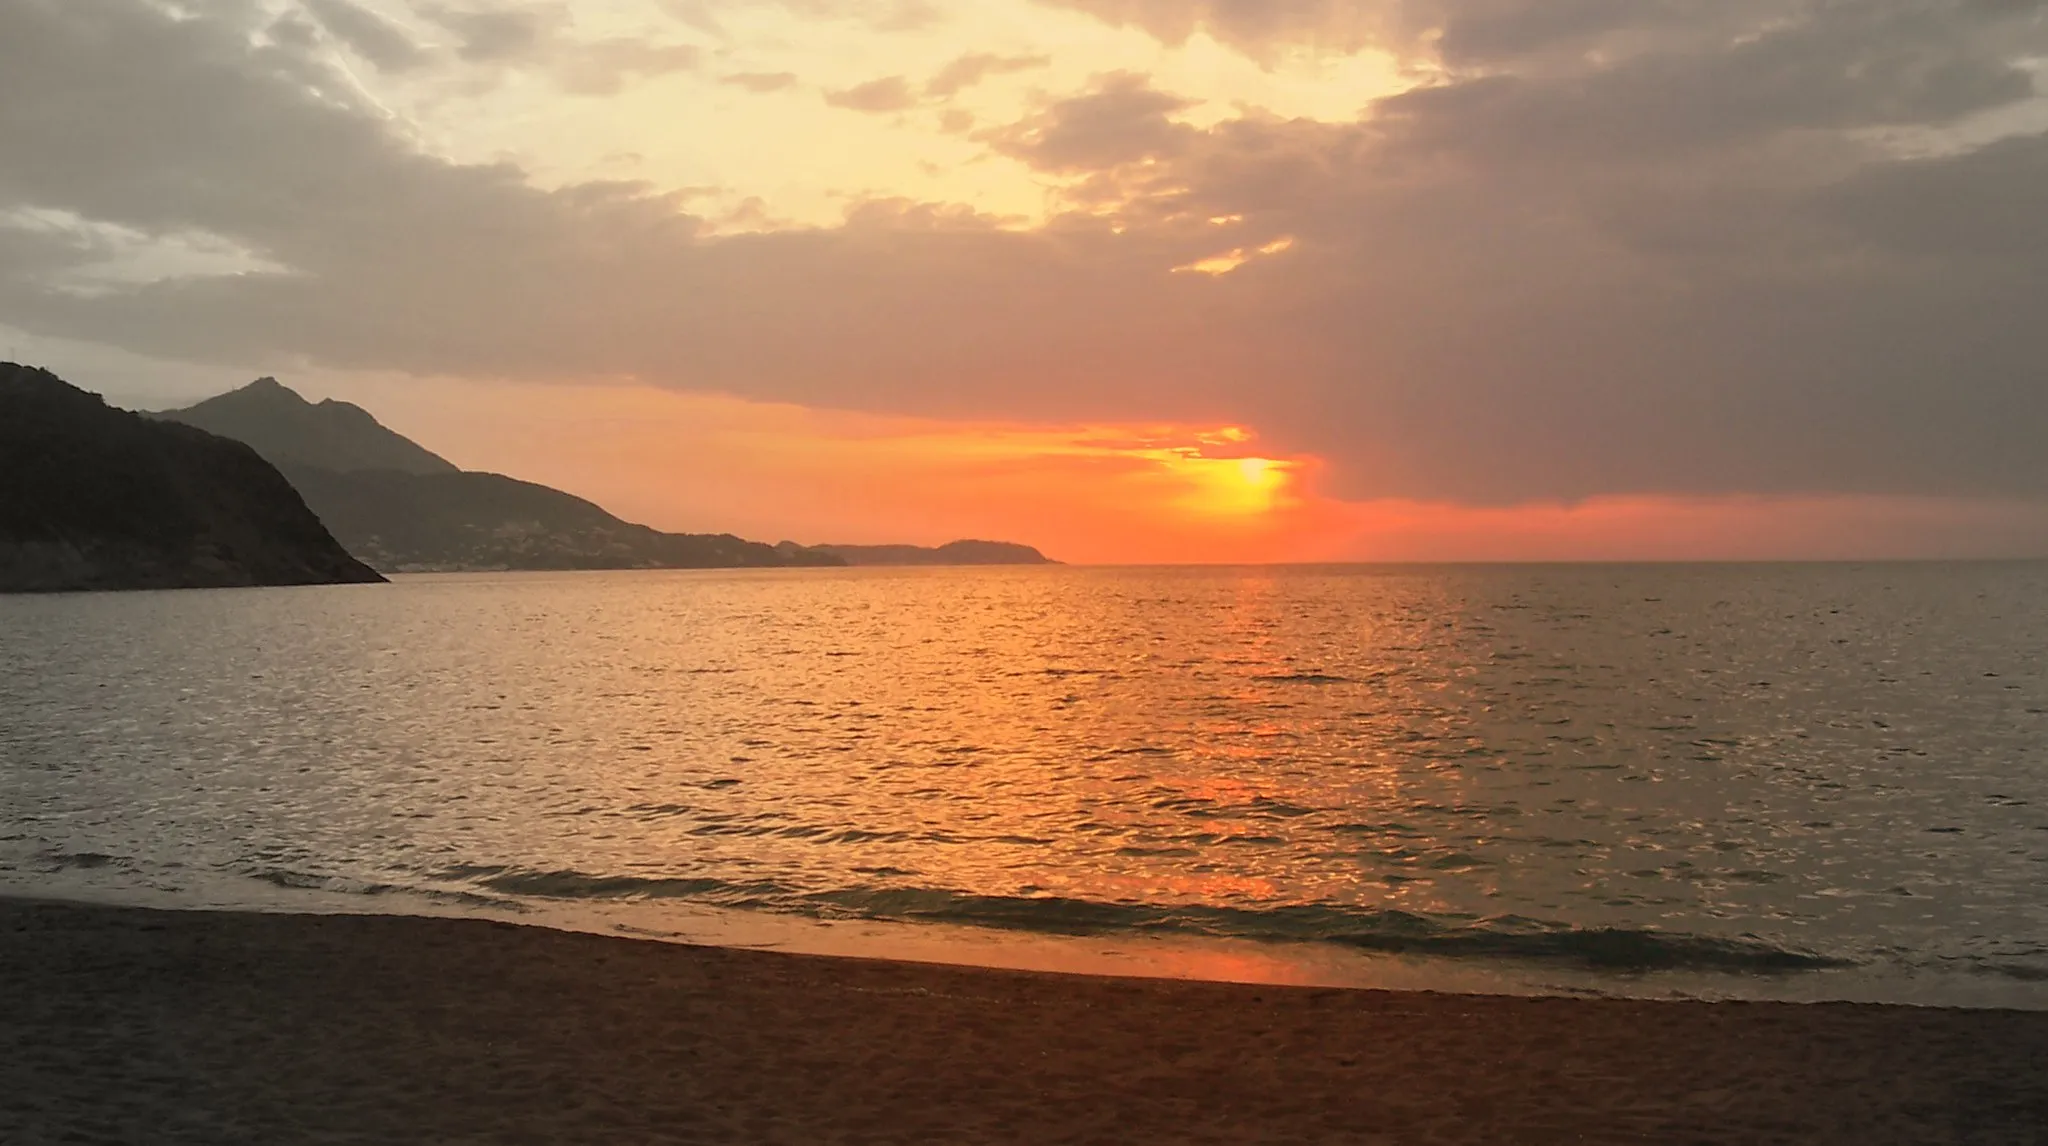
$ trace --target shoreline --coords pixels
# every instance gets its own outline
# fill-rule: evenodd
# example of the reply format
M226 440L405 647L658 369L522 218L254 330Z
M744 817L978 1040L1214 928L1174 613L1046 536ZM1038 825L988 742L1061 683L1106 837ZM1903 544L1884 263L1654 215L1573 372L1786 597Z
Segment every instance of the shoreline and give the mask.
M462 896L395 887L375 893L237 879L171 891L87 880L0 882L0 901L228 914L384 916L487 921L603 937L623 937L674 945L1021 972L1262 986L1532 998L1585 998L1651 1001L1826 1003L2048 1013L2048 984L2024 977L1964 972L1937 973L1877 963L1754 972L1685 968L1613 968L1559 961L1374 951L1334 943L1274 942L1219 936L1129 933L1079 933L990 927L952 921L822 917L740 909L675 900L540 900L464 901Z
M0 1141L25 1144L84 1138L165 1142L1187 1142L2034 1142L2048 1125L2048 1013L1842 1003L1697 1002L1458 995L1085 976L696 946L456 917L193 912L0 898Z
M603 937L622 937L676 945L1005 971L1262 986L1486 996L1715 1002L1824 1003L2048 1013L2048 984L2022 977L1964 973L1930 974L1913 968L1869 963L1748 973L1690 968L1617 969L1562 962L1370 951L1333 943L1280 943L1216 936L1108 933L1084 934L990 927L947 921L815 917L676 901L530 900L472 903L418 889L392 888L374 895L339 889L236 880L170 891L87 880L0 882L0 901L227 914L384 916L487 921Z

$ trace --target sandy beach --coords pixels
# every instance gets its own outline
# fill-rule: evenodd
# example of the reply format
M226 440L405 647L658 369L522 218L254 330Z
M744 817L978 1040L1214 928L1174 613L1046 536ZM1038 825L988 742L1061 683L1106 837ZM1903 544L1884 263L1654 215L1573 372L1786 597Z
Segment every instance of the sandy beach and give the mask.
M1089 978L690 947L467 920L167 912L0 901L0 1143L728 1143L1622 1143L2048 1143L2048 1014L1874 1007L1488 998Z

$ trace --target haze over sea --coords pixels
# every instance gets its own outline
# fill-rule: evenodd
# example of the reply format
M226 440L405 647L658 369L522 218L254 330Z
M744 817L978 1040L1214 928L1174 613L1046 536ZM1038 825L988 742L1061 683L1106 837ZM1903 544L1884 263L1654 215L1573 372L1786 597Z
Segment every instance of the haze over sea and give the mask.
M1813 998L2048 1007L2048 564L1780 566L846 570L411 577L388 587L0 597L0 891L145 903L484 914L721 941L1242 978L1486 989Z

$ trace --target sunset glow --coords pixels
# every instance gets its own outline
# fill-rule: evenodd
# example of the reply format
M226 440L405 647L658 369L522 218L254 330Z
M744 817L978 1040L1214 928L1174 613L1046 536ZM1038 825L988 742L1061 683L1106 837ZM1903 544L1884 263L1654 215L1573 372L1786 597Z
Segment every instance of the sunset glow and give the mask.
M1167 464L1199 487L1186 502L1196 513L1225 517L1242 517L1269 513L1282 504L1293 476L1293 464L1262 458L1217 458L1191 453L1182 455Z
M709 528L777 540L934 543L983 533L1026 538L1062 561L1093 563L1562 560L1578 557L1641 560L1970 552L1976 536L2005 536L2015 551L2048 538L2048 516L2023 502L1988 504L1946 499L1839 496L1756 498L1657 496L1483 506L1413 499L1336 497L1325 487L1327 462L1312 456L1273 455L1254 429L1236 424L1051 426L895 418L632 387L557 387L357 380L324 392L384 411L391 424L471 468L515 473L592 498L626 517L668 529ZM486 403L487 392L516 400Z
M2019 384L2048 349L2013 297L2041 246L2008 239L2010 204L2033 202L2048 105L2037 84L2048 28L2022 6L1957 7L1954 37L1909 36L1866 6L1545 5L990 0L970 5L709 0L294 0L168 6L137 0L35 0L0 7L9 174L0 183L0 341L136 409L183 405L268 373L310 393L344 396L465 463L545 482L662 528L814 542L1013 538L1082 562L2004 555L2048 551L2048 473L2031 429L2048 419L2048 390ZM1803 80L1751 91L1761 60ZM1956 77L1938 93L1910 76Z
M2036 1141L2048 1098L2048 320L2048 0L0 0L0 933L0 979L18 986L0 1061L0 1142L156 1141L1061 1142Z

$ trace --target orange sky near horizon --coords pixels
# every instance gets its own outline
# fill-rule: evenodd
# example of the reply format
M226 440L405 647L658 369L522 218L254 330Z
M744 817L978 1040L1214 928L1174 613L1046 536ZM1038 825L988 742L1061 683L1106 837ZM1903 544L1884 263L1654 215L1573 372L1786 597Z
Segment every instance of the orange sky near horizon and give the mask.
M1024 542L1072 564L1126 564L1465 561L1834 559L2022 556L2048 543L2048 519L2037 505L1980 500L1831 494L1793 497L1636 495L1500 506L1392 499L1345 501L1323 490L1324 462L1262 444L1254 428L1230 425L1041 425L954 421L833 411L628 385L562 386L350 376L303 387L308 395L358 401L390 425L467 468L496 471L566 489L631 520L678 532L730 532L769 542L937 544L964 537Z

